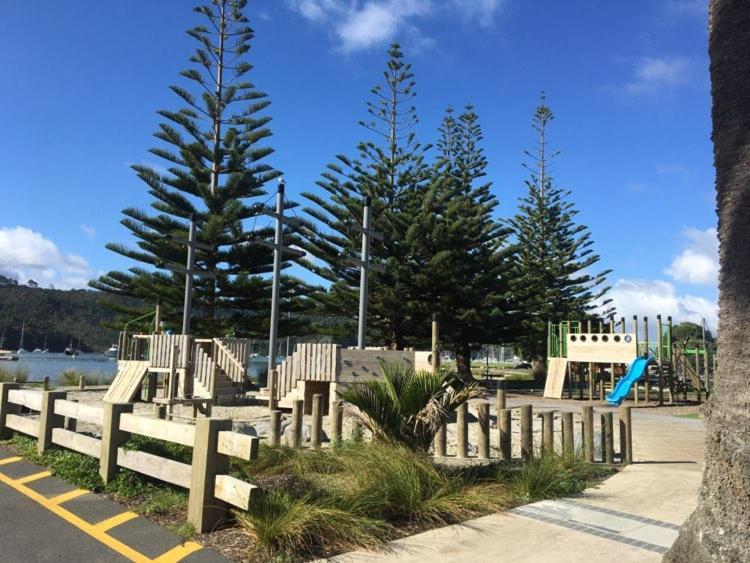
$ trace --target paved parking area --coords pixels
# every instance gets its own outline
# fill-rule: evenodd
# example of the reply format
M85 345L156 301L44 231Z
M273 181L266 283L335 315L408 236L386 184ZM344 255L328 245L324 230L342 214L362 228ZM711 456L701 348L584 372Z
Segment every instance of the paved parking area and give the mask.
M154 562L164 563L181 561L188 562L209 561L224 562L228 560L216 552L206 549L196 542L184 542L178 535L128 510L119 504L51 476L49 471L34 465L0 448L0 559L5 563L48 561L112 562L121 561Z

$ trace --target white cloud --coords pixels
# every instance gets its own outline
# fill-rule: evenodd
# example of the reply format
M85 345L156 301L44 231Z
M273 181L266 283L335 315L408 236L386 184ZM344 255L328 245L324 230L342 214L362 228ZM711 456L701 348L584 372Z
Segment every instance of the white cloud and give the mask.
M81 223L80 227L83 233L89 238L93 238L96 234L96 229L90 225L82 224Z
M458 10L464 20L475 22L482 26L486 27L491 26L494 21L495 16L505 2L505 0L449 0L448 4L452 4L454 8Z
M418 24L428 18L440 15L452 18L458 17L466 22L476 23L485 27L491 25L497 13L506 0L449 0L445 1L429 0L289 0L291 6L305 18L312 22L329 29L336 40L338 49L348 53L383 45L397 38L411 40L417 49L429 47L435 42L425 34Z
M716 285L718 281L719 264L717 231L714 227L704 230L692 228L683 229L682 235L688 240L688 246L678 255L664 272L676 281L693 284L708 285Z
M688 321L700 324L705 317L708 327L714 332L718 325L718 306L716 302L705 298L686 294L680 296L674 284L663 280L627 279L619 279L607 295L612 300L612 304L616 307L618 316L623 316L627 319L631 319L633 315L647 316L653 323L659 313L666 322L666 316L672 316L674 323Z
M636 61L634 65L634 76L631 81L625 84L624 89L625 93L631 96L648 95L656 94L666 89L674 88L689 83L691 74L691 61L684 57L668 57L645 57Z
M0 274L17 279L21 284L32 278L44 287L51 285L64 289L85 287L92 276L91 270L85 259L79 255L62 253L56 244L39 233L25 227L0 227Z

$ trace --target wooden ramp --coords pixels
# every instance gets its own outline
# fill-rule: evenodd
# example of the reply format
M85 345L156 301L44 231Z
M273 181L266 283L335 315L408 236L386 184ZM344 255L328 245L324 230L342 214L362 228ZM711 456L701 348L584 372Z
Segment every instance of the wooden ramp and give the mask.
M543 397L550 398L561 399L564 385L568 362L567 358L548 358L548 368Z
M113 403L127 403L133 400L143 379L147 374L149 365L149 361L120 361L118 364L118 371L117 375L110 385L102 401Z

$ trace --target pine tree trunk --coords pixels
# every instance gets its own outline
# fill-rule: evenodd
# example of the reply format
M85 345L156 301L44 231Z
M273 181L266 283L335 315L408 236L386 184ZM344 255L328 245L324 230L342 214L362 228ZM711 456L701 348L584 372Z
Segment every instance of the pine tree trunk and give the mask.
M467 345L458 345L455 350L456 356L456 364L457 374L466 381L472 381L471 362L471 348Z
M750 268L750 147L750 12L746 0L712 0L710 4L709 39L713 104L713 133L720 243L719 323L718 369L713 393L706 407L706 429L705 466L698 507L683 527L676 543L665 557L665 561L750 561L750 403L748 399L750 355L747 326L750 315L750 293L748 283Z

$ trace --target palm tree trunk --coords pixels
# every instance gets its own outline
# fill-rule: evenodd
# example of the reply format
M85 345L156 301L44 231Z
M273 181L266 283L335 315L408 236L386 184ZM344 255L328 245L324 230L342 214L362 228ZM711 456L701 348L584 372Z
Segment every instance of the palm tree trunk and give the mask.
M711 0L709 11L709 37L713 106L713 133L720 248L718 373L715 382L715 390L706 406L706 427L705 466L698 507L685 524L675 545L665 557L665 561L750 561L750 363L747 328L750 317L750 222L750 67L750 11L747 0Z

